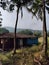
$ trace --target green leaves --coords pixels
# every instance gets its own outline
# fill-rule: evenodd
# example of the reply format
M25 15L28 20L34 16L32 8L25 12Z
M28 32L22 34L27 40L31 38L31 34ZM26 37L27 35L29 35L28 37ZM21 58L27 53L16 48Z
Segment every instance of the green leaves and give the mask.
M9 8L9 10L12 11L14 10L14 6L19 7L19 10L21 10L21 18L23 15L22 6L30 6L31 4L32 6L31 5L30 9L27 7L27 9L30 13L31 11L33 15L36 16L42 20L42 14L43 10L42 12L43 8L43 1L41 0L11 0L9 4L7 2L2 2L2 7L5 11L6 7L10 7ZM49 4L49 0L45 0L45 5L48 5L46 6L45 7L49 14L49 6L48 8ZM12 1L12 5L11 3ZM8 6L6 5L8 4ZM7 0L7 1L8 1L9 0Z
M21 8L21 19L23 16L23 11L21 6L20 10Z
M0 24L0 28L2 25L2 19L0 16ZM0 11L0 15L1 16L2 16L1 12Z
M11 12L12 11L14 10L14 5L12 3L9 8Z
M48 7L49 5L49 0L46 0L46 3Z
M2 2L2 6L1 6L5 11L6 5L6 3L4 2Z
M4 28L0 28L0 34L6 33L10 33L9 32L8 30Z
M10 0L14 2L14 3L18 3L18 1L24 4L28 4L26 3L33 1L31 0Z
M27 6L27 10L33 14L35 17L36 15L37 20L39 17L42 21L43 17L43 1L41 0L33 0L32 6L29 8ZM45 0L45 7L49 14L49 6L48 8L49 4L49 0ZM46 5L47 5L47 6L46 7Z
M45 6L47 11L48 11L49 14L49 7Z
M23 30L17 33L23 34L30 35L31 35L34 33L30 30L28 29L24 30Z

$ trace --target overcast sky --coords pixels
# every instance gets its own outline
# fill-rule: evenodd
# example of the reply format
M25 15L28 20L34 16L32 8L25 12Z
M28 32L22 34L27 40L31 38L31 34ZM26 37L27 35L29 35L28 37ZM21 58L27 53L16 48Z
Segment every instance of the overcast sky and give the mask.
M17 28L29 29L36 30L42 30L42 25L43 27L41 20L39 19L38 21L34 16L32 19L32 15L33 14L29 13L28 12L24 7L23 10L23 18L21 18L21 13L19 13L19 17L18 24ZM16 10L14 10L14 11L10 13L6 11L1 8L0 9L0 10L2 14L3 21L2 22L2 27L14 27L16 19ZM46 15L47 21L46 19L47 23L47 29L49 29L49 16L47 12L46 11Z

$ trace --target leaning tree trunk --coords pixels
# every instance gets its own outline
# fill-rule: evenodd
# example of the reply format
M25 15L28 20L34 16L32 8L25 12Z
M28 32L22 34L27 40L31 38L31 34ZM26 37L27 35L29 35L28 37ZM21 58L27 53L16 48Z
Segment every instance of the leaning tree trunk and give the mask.
M19 8L18 6L17 13L17 17L15 26L14 35L15 33L14 40L14 55L16 52L16 34L17 28L18 18L19 12Z
M45 57L47 57L47 30L46 23L46 19L45 8L45 0L43 0L43 42L45 46L45 50L44 48L45 52Z

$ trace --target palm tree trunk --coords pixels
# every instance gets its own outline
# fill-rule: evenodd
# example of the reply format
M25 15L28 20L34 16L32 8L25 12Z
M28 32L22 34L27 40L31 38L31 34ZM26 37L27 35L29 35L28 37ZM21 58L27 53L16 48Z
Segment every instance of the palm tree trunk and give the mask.
M45 57L47 57L47 30L46 23L46 19L45 8L45 1L43 0L43 42L45 46Z
M15 33L14 40L14 55L16 52L16 34L17 28L18 18L19 12L19 8L18 6L17 13L17 17L15 26L14 35Z

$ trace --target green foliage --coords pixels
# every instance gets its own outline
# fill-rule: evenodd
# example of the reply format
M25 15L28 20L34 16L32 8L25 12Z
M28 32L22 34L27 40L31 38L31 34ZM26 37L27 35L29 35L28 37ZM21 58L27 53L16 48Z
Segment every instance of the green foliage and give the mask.
M38 31L35 31L34 34L35 36L40 37L42 36L42 33Z
M46 3L49 7L49 0L46 0Z
M20 10L21 9L22 11L22 6L27 6L27 7L31 5L33 5L29 8L26 9L31 12L32 12L32 14L36 16L37 14L38 16L42 21L42 13L43 5L43 1L41 0L12 0L9 2L14 2L12 4L8 2L10 1L7 0L7 2L2 2L1 4L3 5L1 7L6 10L8 6L6 4L10 5L9 8L10 11L13 11L14 9L15 4L17 8L18 6ZM45 7L49 14L49 6L48 8L49 4L49 0L44 0L45 2ZM27 5L28 4L30 5ZM46 5L47 5L47 6L46 7Z
M34 33L30 30L23 30L19 32L17 32L23 34L32 35Z
M33 57L34 52L35 52L39 51L38 46L37 44L37 46L24 48L22 49L18 49L18 51L21 50L19 51L23 50L22 51L21 53L16 53L13 57L12 52L14 51L7 52L3 54L4 53L0 53L1 58L0 56L0 58L2 62L3 65L8 65L6 64L12 65L24 65L26 63L26 65L33 65L33 61L34 55ZM23 63L24 63L24 64L23 64Z
M30 65L34 65L33 61L34 57L34 53L35 54L40 52L40 49L38 49L42 46L40 45L35 45L37 46L33 45L35 46L25 48L19 49L18 48L18 52L20 50L21 51L22 49L22 52L20 53L16 53L14 56L12 55L13 51L4 53L5 54L1 53L0 54L0 58L2 62L3 65L25 65L23 64ZM42 59L43 65L45 65L47 61L47 59L45 63L45 59ZM49 50L48 48L48 52L49 54Z
M10 33L9 32L8 30L4 28L0 28L0 34L6 33Z
M36 15L37 20L39 17L42 21L43 19L43 8L44 4L43 6L43 0L33 0L33 3L30 5L32 5L29 9L27 6L27 10L33 14L35 17ZM48 12L49 14L49 6L48 8L49 4L49 1L48 0L44 0L45 2L45 8Z
M11 0L9 4L9 0L5 1L7 2L3 1L3 3L1 0L1 6L5 11L7 6L8 8L7 4L11 6L9 6L10 11L14 10L14 6L16 6L20 8L21 10L21 7L28 4L29 2L30 4L32 0ZM11 3L12 1L12 5Z
M48 30L47 35L49 38L49 32Z
M33 0L12 0L10 1L14 1L12 2L19 4L17 3L26 4L29 2Z

